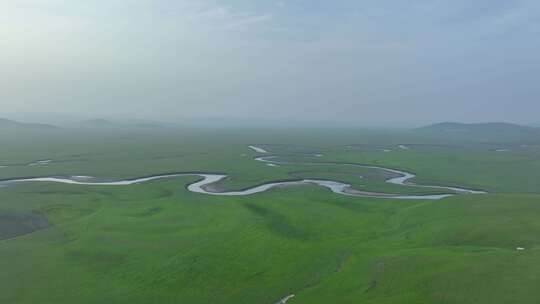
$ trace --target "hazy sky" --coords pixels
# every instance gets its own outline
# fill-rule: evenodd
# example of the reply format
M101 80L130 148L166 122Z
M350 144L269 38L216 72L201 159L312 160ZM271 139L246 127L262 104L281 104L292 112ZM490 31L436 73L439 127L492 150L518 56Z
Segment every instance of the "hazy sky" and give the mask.
M474 121L501 120L519 122L540 122L540 1L536 0L332 0L284 0L280 1L230 0L0 0L0 113L25 112L81 113L91 116L130 116L142 118L211 117L272 118L298 120L344 120L368 123L435 121L442 120Z

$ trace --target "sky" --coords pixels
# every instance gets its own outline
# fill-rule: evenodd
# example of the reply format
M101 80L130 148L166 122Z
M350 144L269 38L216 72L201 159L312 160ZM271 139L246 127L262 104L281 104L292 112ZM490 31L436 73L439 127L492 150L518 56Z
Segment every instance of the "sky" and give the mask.
M214 118L289 121L342 121L361 124L380 124L449 121L478 122L483 121L540 122L540 0L333 0L287 0L275 1L249 0L0 0L0 116L12 113L49 113L83 115L89 117L127 117L160 120Z

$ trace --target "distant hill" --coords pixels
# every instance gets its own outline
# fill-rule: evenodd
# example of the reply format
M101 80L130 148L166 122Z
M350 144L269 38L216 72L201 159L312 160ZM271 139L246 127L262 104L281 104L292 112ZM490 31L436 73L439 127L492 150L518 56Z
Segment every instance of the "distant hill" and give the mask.
M126 120L112 121L105 119L99 118L76 122L66 125L66 127L71 128L97 129L148 129L163 128L168 126L164 123L162 124L160 123L151 122L140 120Z
M59 127L52 125L48 124L32 123L27 123L1 118L0 119L0 130L6 130L4 129L13 130L17 130L15 129L23 130L21 129L28 130L50 130L59 129Z
M538 128L508 123L495 122L493 123L473 123L469 124L463 123L446 122L442 123L439 123L415 129L418 131L426 131L452 133L461 133L484 132L533 132L538 131Z
M112 122L108 120L101 118L95 118L97 119L92 119L76 122L69 125L69 126L74 127L95 128L110 128L115 126L116 125Z
M515 124L498 122L488 123L465 123L445 122L431 125L415 129L416 132L434 135L456 137L467 137L471 138L475 137L487 139L508 138L521 138L531 136L531 135L536 136L540 135L540 128Z

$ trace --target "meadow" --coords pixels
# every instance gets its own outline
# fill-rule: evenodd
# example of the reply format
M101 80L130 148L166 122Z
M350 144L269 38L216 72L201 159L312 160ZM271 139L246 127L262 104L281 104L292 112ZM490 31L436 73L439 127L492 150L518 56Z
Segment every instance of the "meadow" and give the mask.
M437 190L386 184L377 172L341 165L321 165L291 164L275 167L253 160L258 154L247 146L257 145L286 160L365 164L405 170L417 174L415 182L486 190L489 194L456 196L437 201L419 201L338 196L327 189L313 186L279 188L246 197L208 196L187 191L186 186L198 178L185 177L117 187L36 183L5 185L0 192L0 303L275 303L292 294L289 303L537 303L540 299L540 220L540 139L533 136L522 138L442 138L433 134L394 130L320 129L251 129L231 127L219 130L206 128L124 130L56 130L1 132L0 179L33 176L87 175L108 179L131 178L173 172L204 172L225 173L230 176L219 186L225 189L242 189L270 181L303 178L325 178L345 181L362 190L402 193L433 193ZM28 165L38 160L52 160L48 164Z

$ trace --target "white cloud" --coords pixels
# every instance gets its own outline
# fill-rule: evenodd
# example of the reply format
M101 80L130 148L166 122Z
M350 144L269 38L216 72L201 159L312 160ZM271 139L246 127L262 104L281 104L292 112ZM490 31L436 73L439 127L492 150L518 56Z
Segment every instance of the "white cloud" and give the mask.
M251 16L244 16L236 19L229 23L226 27L226 29L235 30L243 30L248 29L252 26L259 24L265 23L273 19L271 15L253 15Z
M210 6L193 13L193 18L198 21L204 23L209 23L218 28L229 30L245 30L255 25L267 22L271 20L272 16L268 14L259 14L254 12L234 10L233 9L221 6Z

